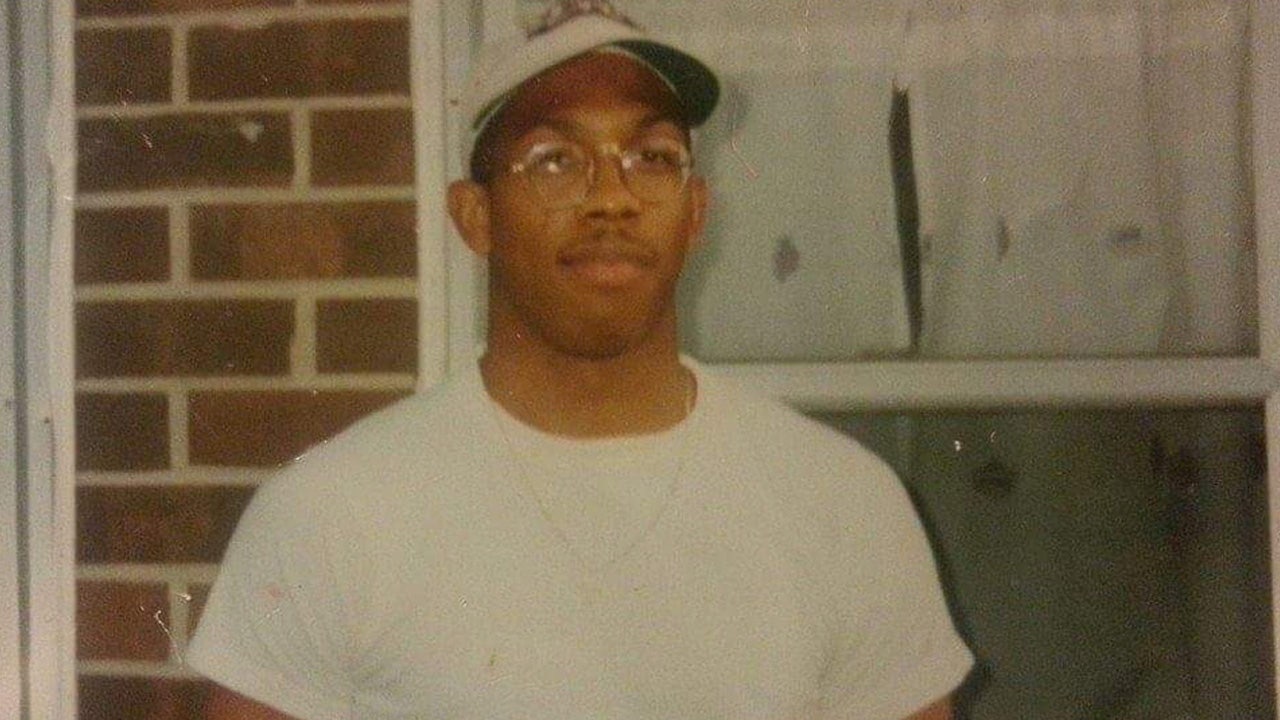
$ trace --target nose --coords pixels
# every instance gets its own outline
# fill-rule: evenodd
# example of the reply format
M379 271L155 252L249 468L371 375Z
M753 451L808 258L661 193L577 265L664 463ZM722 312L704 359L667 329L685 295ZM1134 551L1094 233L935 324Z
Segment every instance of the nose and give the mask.
M589 216L630 217L640 211L641 201L631 192L626 183L623 171L620 151L615 147L605 146L593 159L591 175L586 196L583 203L583 213Z

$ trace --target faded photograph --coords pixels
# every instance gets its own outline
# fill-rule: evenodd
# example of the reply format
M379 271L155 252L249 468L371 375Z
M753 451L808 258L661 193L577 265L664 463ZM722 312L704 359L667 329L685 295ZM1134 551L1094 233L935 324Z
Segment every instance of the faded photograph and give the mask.
M1230 376L1187 388L1165 379L1260 354L1253 109L1256 4L1229 0L781 0L218 0L79 0L75 4L76 194L74 199L77 699L81 720L484 718L1013 720L1273 718L1275 686L1264 398L1221 392ZM1010 371L1074 378L1047 393L1006 379ZM942 368L967 380L962 393L944 387ZM1138 402L1117 378L1137 376Z

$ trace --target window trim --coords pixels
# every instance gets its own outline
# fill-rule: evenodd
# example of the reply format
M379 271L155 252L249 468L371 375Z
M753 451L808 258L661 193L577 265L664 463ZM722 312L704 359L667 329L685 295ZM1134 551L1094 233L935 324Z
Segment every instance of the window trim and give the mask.
M1280 386L1280 373L1260 360L1247 358L1179 359L1058 360L853 362L820 364L762 364L740 363L710 366L715 370L805 410L824 411L1016 407L1053 405L1098 407L1146 405L1163 406L1261 404Z
M19 602L0 621L18 627L18 718L71 718L76 716L77 694L75 660L75 587L74 364L72 248L73 198L75 186L74 59L74 9L72 0L33 0L7 6L7 37L15 41L9 46L7 140L18 141L9 150L11 197L3 211L9 214L17 249L3 269L12 283L13 321L4 337L24 352L13 357L14 391L13 440L18 440L18 423L25 443L15 449L21 455L3 469L14 473L13 524L17 531ZM2 642L13 642L11 633Z
M20 549L21 505L19 498L23 468L17 448L20 444L19 419L22 414L17 393L15 366L20 364L17 338L20 308L16 273L21 265L15 244L0 245L0 347L5 349L0 356L0 438L5 438L0 444L0 716L19 717L24 675L20 665L24 605L22 580L19 575L19 567L22 562ZM8 53L0 54L0 116L8 121L0 134L0 237L12 237L16 220L15 204L18 196L12 184L14 176L11 114L13 107L12 69ZM0 37L10 38L10 18L7 10L0 13Z

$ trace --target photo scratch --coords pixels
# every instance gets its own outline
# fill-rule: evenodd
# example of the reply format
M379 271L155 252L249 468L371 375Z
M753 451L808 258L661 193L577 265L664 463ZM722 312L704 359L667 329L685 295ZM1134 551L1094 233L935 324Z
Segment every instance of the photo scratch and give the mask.
M741 151L738 144L738 134L736 131L730 134L730 149L734 157L745 169L750 179L755 180L759 178L760 174L745 157Z
M810 42L812 34L810 23L812 12L812 8L810 0L805 0L804 4L803 13L804 20L799 26L795 34L795 39L798 52L802 55L807 54L810 46Z
M184 664L184 661L180 646L167 624L162 619L163 610L157 609L152 616L154 620L168 639L174 656L179 664ZM138 608L145 613L147 610L143 605Z

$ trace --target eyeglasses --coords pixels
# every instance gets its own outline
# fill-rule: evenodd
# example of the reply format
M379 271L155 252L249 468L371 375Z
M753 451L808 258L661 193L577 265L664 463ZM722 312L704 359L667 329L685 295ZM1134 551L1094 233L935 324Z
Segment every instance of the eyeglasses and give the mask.
M533 145L521 159L507 167L510 173L523 175L547 208L553 210L572 208L580 205L586 200L596 179L596 156L580 144L566 140L552 140ZM642 140L632 147L620 148L614 143L600 145L600 155L617 157L621 173L622 182L630 193L643 202L657 204L670 201L682 192L691 173L692 160L684 144L676 139L664 137L650 137Z

